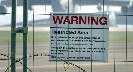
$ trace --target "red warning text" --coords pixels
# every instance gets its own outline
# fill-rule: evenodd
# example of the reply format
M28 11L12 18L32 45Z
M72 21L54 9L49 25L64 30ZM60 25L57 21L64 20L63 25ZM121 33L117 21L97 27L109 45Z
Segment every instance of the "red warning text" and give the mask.
M107 25L108 21L107 23L107 17L98 17L94 16L96 17L90 16L53 16L53 20L54 24L68 24L66 23L71 24L76 24L74 23L79 24L92 24L93 26L93 24L97 25L101 24L99 25Z

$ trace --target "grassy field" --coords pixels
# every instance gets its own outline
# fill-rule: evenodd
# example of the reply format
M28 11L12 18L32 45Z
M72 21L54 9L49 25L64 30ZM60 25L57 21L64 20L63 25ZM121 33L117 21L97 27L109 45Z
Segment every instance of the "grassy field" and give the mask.
M126 42L126 32L110 32L109 35L109 41L112 42ZM34 41L37 42L50 42L50 33L48 32L35 32L34 35ZM9 31L0 31L0 43L8 43L6 42L11 41L11 36L10 38L11 34ZM127 41L129 42L133 42L133 32L127 32ZM19 33L16 35L16 41L18 42L22 42L23 40L23 36L22 38L23 34ZM28 42L33 42L33 32L29 32L28 35Z
M49 42L50 40L50 33L48 32L35 32L34 35L34 42ZM6 42L11 41L11 33L8 31L0 31L0 43L8 43ZM23 34L21 33L17 33L16 36L16 42L23 42ZM33 32L29 32L28 35L28 42L33 42Z
M110 32L109 35L109 41L112 42L126 42L127 39L127 42L133 42L133 32L132 31L128 31L127 34L127 35L126 37L126 32L122 32L124 31L120 32Z

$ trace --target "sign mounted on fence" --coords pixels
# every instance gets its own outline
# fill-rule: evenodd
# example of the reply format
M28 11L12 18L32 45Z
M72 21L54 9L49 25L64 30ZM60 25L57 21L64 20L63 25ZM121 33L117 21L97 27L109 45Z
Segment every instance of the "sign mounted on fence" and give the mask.
M53 13L55 14L51 14L50 19L50 34L51 38L50 47L50 54L51 56L49 58L50 61L61 61L62 58L62 60L77 61L91 61L104 62L108 62L108 52L109 34L109 18L107 14L97 14L83 13L69 14L69 15L64 13L60 14L61 13ZM60 58L57 58L58 57Z

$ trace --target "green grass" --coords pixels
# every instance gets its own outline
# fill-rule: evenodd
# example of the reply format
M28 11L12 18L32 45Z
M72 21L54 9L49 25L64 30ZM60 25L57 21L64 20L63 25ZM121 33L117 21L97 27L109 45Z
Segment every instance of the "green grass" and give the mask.
M126 32L110 32L109 35L109 41L112 42L126 42ZM34 37L34 41L37 42L50 42L50 33L48 32L35 32L34 35L35 33ZM6 42L11 41L11 36L10 38L11 34L9 31L0 31L0 43L8 43ZM127 41L129 42L133 42L133 32L127 32ZM16 36L16 41L18 42L22 42L23 40L23 34L22 33L18 33ZM33 42L33 32L29 32L28 35L28 42Z
M49 42L50 40L50 33L48 32L35 32L34 35L34 42ZM0 43L8 43L6 42L11 41L11 33L8 31L0 31ZM16 36L16 42L23 42L23 34L21 33L17 33ZM33 32L29 32L28 35L28 42L33 42Z
M126 42L126 32L110 32L109 35L109 41L112 42ZM127 33L127 42L133 42L133 32L129 31Z

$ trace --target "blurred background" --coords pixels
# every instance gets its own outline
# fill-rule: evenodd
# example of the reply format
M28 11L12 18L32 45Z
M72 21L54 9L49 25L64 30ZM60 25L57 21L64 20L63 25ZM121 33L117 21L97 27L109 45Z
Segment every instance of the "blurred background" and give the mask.
M133 72L133 21L133 1L131 0L28 0L28 26L29 30L28 37L28 53L29 55L36 54L47 54L49 53L50 39L50 32L49 34L50 28L50 12L74 13L108 13L109 15L109 62L107 63L100 63L94 62L91 66L91 62L82 62L78 61L73 63L76 64L82 67L86 70L86 72L115 72ZM11 47L11 26L12 0L0 0L0 53L3 54L10 56L11 52L10 53ZM39 56L34 58L29 58L29 67L32 71L33 72L63 72L64 70L63 62L49 62L49 57L47 56L43 57ZM23 0L17 0L17 11L16 19L17 27L19 27L23 26ZM18 59L22 58L23 52L23 46L22 42L23 42L22 34L17 34L16 53L16 58ZM10 65L10 58L8 58L2 55L0 55L0 72L5 72L5 71ZM78 72L83 71L75 67L71 66L70 66L68 70L68 72ZM23 66L19 63L17 63L17 72L22 72L22 68ZM10 68L8 71L10 72Z
M48 25L49 17L50 12L61 12L68 13L68 9L69 9L69 13L90 13L105 12L109 12L111 17L110 18L110 26L119 27L124 26L127 20L127 22L128 26L132 27L132 17L130 16L124 17L126 16L120 16L118 15L126 14L131 15L133 11L133 9L132 0L93 0L95 1L87 0L69 0L71 1L65 0L33 0L28 0L28 4L29 16L29 26L31 25L32 27L32 22L31 22L33 19L32 14L33 16L33 11L34 9L35 19L34 18L36 27L37 26L42 25ZM11 13L12 0L1 0L0 3L0 13ZM22 25L22 21L23 7L23 0L18 0L17 3L17 25ZM1 19L0 26L11 25L10 23L11 21L11 14L1 14L0 19ZM3 22L5 18L9 21L4 22ZM115 22L111 22L113 21L113 18ZM38 23L39 21L39 25ZM44 15L41 15L42 14Z

